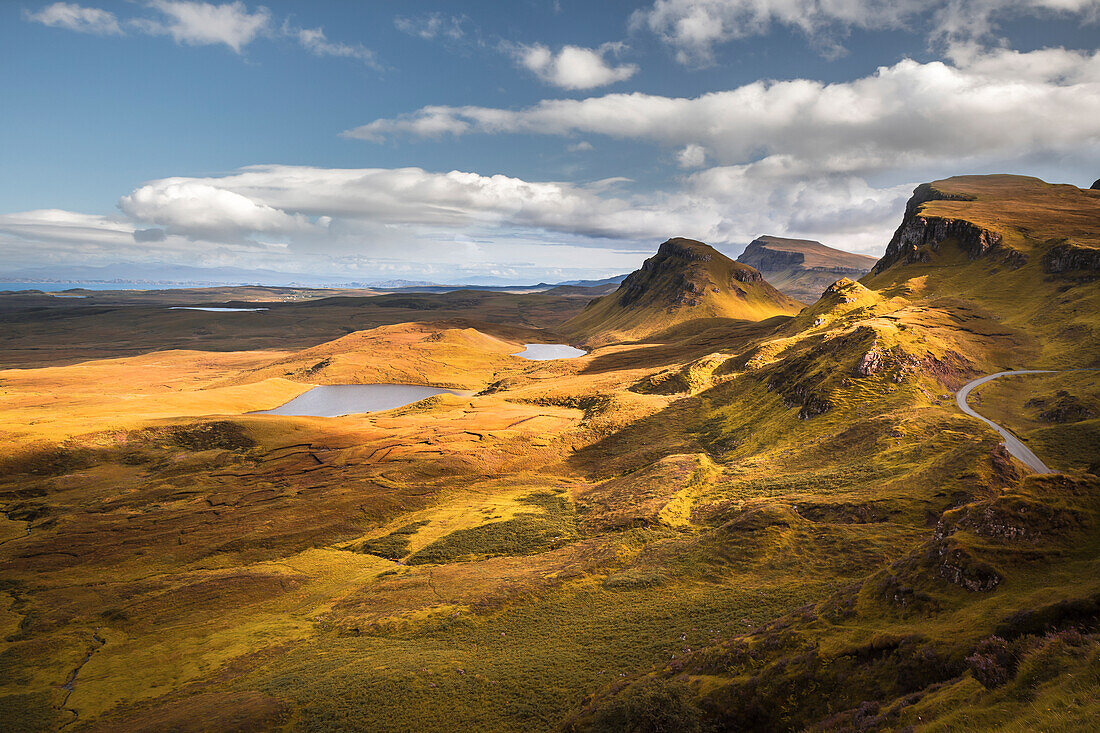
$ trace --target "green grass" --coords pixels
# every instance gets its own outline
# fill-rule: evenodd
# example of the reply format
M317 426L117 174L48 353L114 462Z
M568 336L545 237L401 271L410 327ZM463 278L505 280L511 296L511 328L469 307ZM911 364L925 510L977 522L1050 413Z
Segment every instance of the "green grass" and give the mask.
M437 564L505 555L532 555L566 544L576 538L575 517L571 502L565 496L548 492L536 492L523 497L519 500L543 511L539 512L522 512L510 519L452 532L426 546L408 558L407 563L412 565L433 563Z
M542 598L483 617L460 615L447 625L420 632L375 636L342 637L326 635L294 647L275 664L259 669L238 682L293 701L299 708L299 729L307 731L371 730L381 733L414 730L555 731L567 713L585 700L585 695L712 640L723 637L803 603L823 589L818 581L798 582L786 576L761 583L667 585L663 587L606 590L587 580L552 592Z
M366 540L350 548L354 551L373 555L387 559L397 560L407 555L410 539L421 527L429 522L425 520L407 524L382 537Z

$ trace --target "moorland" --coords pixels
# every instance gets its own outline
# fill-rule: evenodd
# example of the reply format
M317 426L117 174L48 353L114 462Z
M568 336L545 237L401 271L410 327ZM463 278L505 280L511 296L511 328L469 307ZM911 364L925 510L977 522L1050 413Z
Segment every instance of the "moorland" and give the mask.
M1089 730L1100 716L1100 192L1008 175L957 177L918 186L882 258L862 265L809 247L803 260L774 259L802 290L784 293L755 268L690 239L672 238L620 285L527 292L342 293L246 289L59 297L24 293L0 295L0 718L17 731L331 731ZM388 411L328 418L261 414L320 384L422 384L456 390ZM1055 473L1035 474L1005 450L996 431L957 409L955 391L980 376L1024 368L1048 372L995 379L972 392L969 404L1022 439ZM588 352L571 360L531 361L513 356L529 343L568 343ZM870 272L839 279L812 298L825 265ZM170 309L195 305L268 308L240 313ZM773 254L798 250L797 240L769 239Z

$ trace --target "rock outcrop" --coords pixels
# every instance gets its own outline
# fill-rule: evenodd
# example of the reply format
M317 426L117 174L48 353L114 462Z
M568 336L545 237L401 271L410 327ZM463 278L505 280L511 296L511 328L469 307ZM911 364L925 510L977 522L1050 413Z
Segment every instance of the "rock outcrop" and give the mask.
M765 235L759 237L748 245L737 261L755 268L779 290L789 296L806 303L814 303L826 288L841 278L857 279L871 270L876 261L873 257L847 252L829 247L813 240L795 239Z
M1045 270L1050 273L1060 273L1078 270L1100 270L1100 249L1089 247L1080 246L1070 242L1063 242L1053 246L1043 257L1042 261Z
M953 239L972 261L997 251L1006 262L1014 266L1019 266L1026 262L1026 255L1004 245L1002 234L980 226L968 220L927 215L923 210L925 204L935 201L968 201L974 198L965 194L946 192L932 184L925 183L917 187L907 204L903 220L894 234L883 256L873 268L873 272L880 273L899 262L909 263L930 261L932 252L936 252L942 242Z

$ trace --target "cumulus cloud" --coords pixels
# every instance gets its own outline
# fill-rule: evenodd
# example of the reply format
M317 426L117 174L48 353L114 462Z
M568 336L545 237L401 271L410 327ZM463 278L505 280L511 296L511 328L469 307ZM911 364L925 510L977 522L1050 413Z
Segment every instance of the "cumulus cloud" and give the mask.
M334 169L293 166L253 166L224 177L196 179L173 178L150 182L120 199L119 208L134 219L164 226L171 233L201 238L230 238L258 232L315 233L322 217L328 217L329 228L337 229L351 221L367 221L378 224L453 229L488 227L523 227L558 231L592 237L627 238L652 236L656 230L672 225L662 208L651 203L602 196L603 182L588 186L555 182L532 182L502 175L485 176L463 171L436 173L417 168Z
M677 153L677 159L678 163L681 168L698 168L704 166L706 159L706 150L701 145L693 144L689 144Z
M5 263L151 261L203 266L255 267L358 279L409 277L458 281L481 277L536 281L607 275L633 269L665 238L684 235L723 247L732 254L758 234L767 233L813 238L854 251L881 254L913 184L876 187L854 175L836 174L793 178L785 166L769 161L698 170L666 190L637 190L629 179L613 178L585 184L539 181L461 171L434 172L416 168L338 169L272 165L247 167L221 177L173 178L147 182L119 200L120 216L108 217L53 210L0 215L0 261Z
M543 44L505 46L505 50L511 54L518 65L532 72L544 83L570 90L588 89L630 79L639 70L636 64L614 65L608 62L607 55L621 53L625 47L620 43L607 43L595 49L566 45L556 53Z
M1100 54L1054 49L1023 53L1002 49L974 54L959 63L921 63L907 59L862 78L830 84L804 79L774 82L758 81L732 90L710 93L694 98L674 98L638 93L543 101L525 109L431 106L401 117L379 119L343 134L375 142L395 135L426 136L513 133L568 136L592 133L683 148L696 146L720 164L740 164L774 156L803 175L831 173L865 174L944 162L1049 150L1072 150L1100 142Z
M119 208L134 219L163 226L169 233L191 237L230 240L257 233L285 233L305 230L310 226L303 216L290 214L227 189L198 180L182 178L171 178L145 185L120 199Z
M57 27L77 32L101 35L123 35L122 30L115 15L107 10L80 6L76 4L64 2L56 2L36 12L24 11L24 18L31 22L36 22L51 27Z
M178 43L193 45L212 45L223 44L238 53L256 38L270 29L271 23L270 12L262 6L251 12L239 1L218 5L187 0L150 0L147 4L165 17L160 20L134 19L131 23L144 33L169 35Z
M273 165L248 167L226 176L195 179L176 178L150 182L120 200L120 209L135 221L162 225L170 236L239 243L250 237L275 234L314 251L362 250L377 246L415 258L416 249L466 236L504 247L526 239L541 241L564 237L573 247L645 251L669 236L682 235L735 247L766 231L821 239L862 251L881 252L913 184L875 188L857 176L843 174L797 175L779 161L769 160L740 166L723 166L695 172L668 191L635 191L628 179L614 178L584 184L528 181L514 177L458 171L432 172L417 168L338 169ZM444 257L437 244L423 252Z
M998 20L1022 17L1070 17L1093 23L1100 14L1100 0L656 0L651 7L634 11L630 22L631 28L648 30L673 48L679 61L686 64L712 64L715 46L735 39L765 34L775 25L792 28L821 43L826 50L837 51L837 39L852 29L928 28L931 38L957 42L985 38L996 32Z

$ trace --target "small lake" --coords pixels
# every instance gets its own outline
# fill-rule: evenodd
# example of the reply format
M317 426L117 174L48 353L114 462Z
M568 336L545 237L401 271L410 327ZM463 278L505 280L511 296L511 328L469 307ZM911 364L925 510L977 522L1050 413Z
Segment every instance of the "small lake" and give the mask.
M545 360L568 359L586 355L586 351L564 344L525 344L525 350L511 355L531 360Z
M411 385L387 384L369 384L365 385L336 385L318 386L311 389L277 408L249 413L295 416L333 417L393 409L413 403L438 394L469 395L466 391Z
M222 307L177 306L168 308L174 310L191 310L211 312L251 312L266 311L269 309L264 307L258 308L244 308Z

